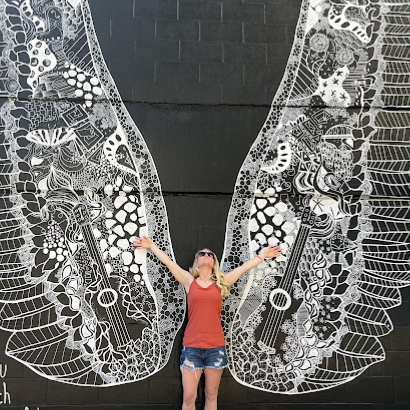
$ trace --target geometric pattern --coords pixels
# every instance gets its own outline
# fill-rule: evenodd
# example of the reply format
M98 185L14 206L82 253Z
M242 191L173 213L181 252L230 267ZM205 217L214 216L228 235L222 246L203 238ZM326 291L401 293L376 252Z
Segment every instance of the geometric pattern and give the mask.
M352 380L373 364L386 359L380 339L394 329L387 311L401 304L400 288L410 284L410 111L410 63L409 59L410 5L404 1L308 0L303 2L292 50L282 82L273 100L270 112L239 173L228 219L222 269L229 272L268 245L280 245L285 253L274 261L265 261L242 277L232 288L230 297L224 303L223 312L230 371L237 381L247 386L270 392L296 394L327 389Z
M126 110L104 62L94 30L88 3L84 0L0 0L0 94L3 98L0 107L0 216L0 328L10 333L5 353L47 378L71 384L97 386L119 384L143 379L163 368L169 359L175 336L182 324L185 311L185 291L152 253L132 248L132 238L148 234L173 259L173 254L168 231L167 217L156 168L142 136Z

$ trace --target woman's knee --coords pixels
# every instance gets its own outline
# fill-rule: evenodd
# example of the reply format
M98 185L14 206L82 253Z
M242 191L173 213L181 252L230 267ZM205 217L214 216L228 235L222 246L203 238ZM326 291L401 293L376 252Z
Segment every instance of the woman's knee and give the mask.
M183 399L185 403L191 403L195 402L197 394L197 391L187 390L185 389L183 393Z
M218 392L218 388L220 386L209 388L206 387L205 390L205 396L207 401L213 401L217 400Z

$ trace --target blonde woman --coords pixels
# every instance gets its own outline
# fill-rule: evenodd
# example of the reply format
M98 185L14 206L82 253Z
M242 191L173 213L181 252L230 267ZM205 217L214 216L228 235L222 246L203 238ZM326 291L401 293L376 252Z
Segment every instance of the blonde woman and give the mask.
M187 293L188 307L188 323L184 333L182 354L180 359L183 389L183 401L182 410L194 410L198 383L203 370L205 374L205 410L216 410L219 385L223 369L227 366L227 360L224 336L221 324L221 318L222 298L229 295L229 287L234 283L246 272L260 264L266 258L279 257L282 253L281 247L268 246L258 255L229 273L224 274L219 271L219 265L215 254L206 247L195 254L193 265L189 272L183 269L154 244L150 238L145 236L142 238L135 238L133 244L138 249L150 249L161 262L165 264L177 280L184 286Z

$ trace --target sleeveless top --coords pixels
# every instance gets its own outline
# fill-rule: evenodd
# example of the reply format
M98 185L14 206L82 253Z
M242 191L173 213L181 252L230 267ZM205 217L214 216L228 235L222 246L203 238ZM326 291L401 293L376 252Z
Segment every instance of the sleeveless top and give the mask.
M199 348L213 348L225 346L224 336L221 324L221 317L222 299L220 290L214 283L206 288L201 287L195 279L191 285L187 296L188 304L188 321L183 340L183 346Z

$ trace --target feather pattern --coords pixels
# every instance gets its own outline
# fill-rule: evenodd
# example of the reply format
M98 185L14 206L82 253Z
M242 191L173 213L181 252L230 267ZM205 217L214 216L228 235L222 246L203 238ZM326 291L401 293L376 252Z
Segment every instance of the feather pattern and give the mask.
M393 330L388 310L402 303L399 288L410 285L410 222L409 201L410 139L409 88L409 5L403 1L305 0L302 4L293 46L284 77L272 104L270 113L239 173L228 219L222 268L227 271L260 252L265 246L280 244L285 254L273 261L265 261L232 286L232 297L225 302L224 326L226 330L230 370L237 381L251 387L272 392L295 394L327 389L352 380L373 364L386 358L379 339ZM278 147L289 146L291 159L282 169L272 169L280 157Z
M160 370L168 362L174 338L182 323L185 303L185 292L156 258L142 250L134 252L131 238L148 234L173 258L165 207L155 166L141 134L126 110L104 62L94 30L87 0L26 1L22 0L0 0L0 29L3 42L0 93L3 98L0 113L0 328L10 333L5 354L23 363L42 376L66 383L95 386L122 384L143 379Z

